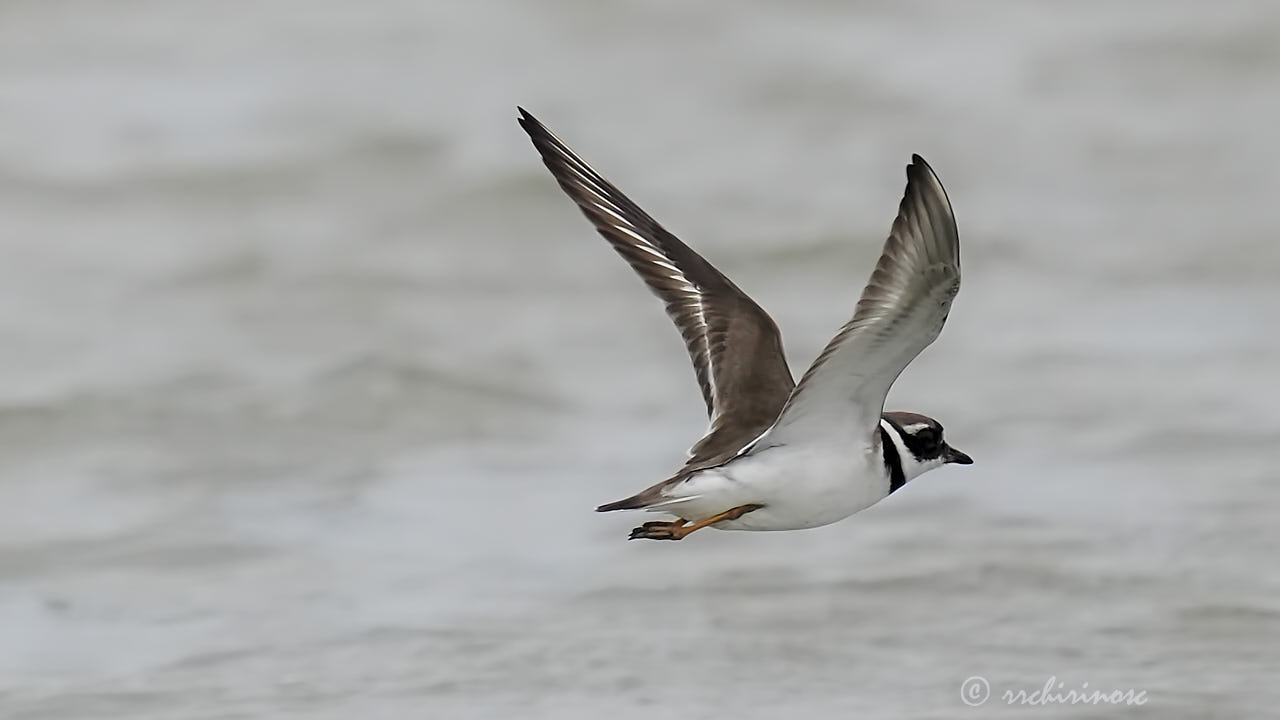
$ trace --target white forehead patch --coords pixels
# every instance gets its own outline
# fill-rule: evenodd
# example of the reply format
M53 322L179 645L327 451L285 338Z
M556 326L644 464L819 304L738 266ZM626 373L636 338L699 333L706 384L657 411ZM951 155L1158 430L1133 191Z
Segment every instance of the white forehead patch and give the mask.
M886 430L892 443L896 449L903 472L905 481L909 481L929 470L944 464L940 458L934 458L922 462L908 449L902 437L893 425L883 418L880 423L882 428ZM917 423L904 427L904 431L930 427L929 423Z
M932 427L930 423L924 422L904 426L904 431L913 435L926 428Z

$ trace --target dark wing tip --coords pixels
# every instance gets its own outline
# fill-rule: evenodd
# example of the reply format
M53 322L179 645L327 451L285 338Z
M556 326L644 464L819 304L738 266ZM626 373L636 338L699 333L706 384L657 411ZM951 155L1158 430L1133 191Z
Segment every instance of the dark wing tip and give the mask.
M931 180L941 188L941 183L931 165L921 156L913 153L911 157L911 162L907 167L907 175L909 179L916 180Z
M906 169L908 180L907 191L903 199L904 207L913 192L924 192L929 189L940 201L945 211L946 215L951 216L951 224L954 225L954 216L949 197L937 174L929 164L918 154L912 153L912 163Z
M516 106L520 116L516 120L529 136L540 149L542 144L549 144L554 147L562 144L549 129L534 116L522 107ZM546 153L542 154L546 157Z
M929 254L935 259L947 258L959 269L959 235L953 208L946 189L930 165L919 154L912 154L912 162L907 168L908 183L900 207L900 219L909 214L916 214L923 223L921 230L924 234L920 239L934 248Z
M521 106L517 106L517 110L520 116L517 121L524 130L531 136L538 134L546 134L545 127L530 113Z

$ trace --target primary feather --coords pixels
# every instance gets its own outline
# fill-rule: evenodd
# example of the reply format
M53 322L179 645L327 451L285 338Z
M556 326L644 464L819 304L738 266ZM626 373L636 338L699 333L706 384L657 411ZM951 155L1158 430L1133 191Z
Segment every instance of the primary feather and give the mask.
M681 334L694 367L710 419L709 431L691 450L686 468L724 462L773 423L794 386L777 327L768 314L711 264L673 235L584 161L527 111L519 108L521 124L559 184L603 236L665 304L667 313Z
M960 285L959 241L955 220L947 195L930 166L916 154L907 169L908 180L900 208L878 262L858 302L853 318L839 331L798 382L775 424L755 446L755 451L795 441L817 442L826 437L876 432L889 388L906 366L939 335Z

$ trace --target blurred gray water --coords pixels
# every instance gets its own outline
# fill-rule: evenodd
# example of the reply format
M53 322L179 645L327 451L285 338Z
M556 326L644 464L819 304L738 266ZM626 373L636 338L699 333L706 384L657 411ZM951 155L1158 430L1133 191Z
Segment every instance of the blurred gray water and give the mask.
M1262 2L731 3L113 2L15 1L0 3L0 718L626 718L1279 717L1280 289L1280 5ZM666 476L705 425L699 397L678 337L654 301L555 187L513 119L520 102L774 313L799 373L851 311L895 210L910 153L923 153L947 184L960 221L966 277L946 332L902 377L889 406L934 414L977 465L936 471L849 522L796 534L702 532L681 543L626 543L636 517L589 511ZM1040 688L1052 676L1075 688L1146 690L1146 707L1006 707L1001 691ZM980 674L994 691L980 711L961 703L960 683Z

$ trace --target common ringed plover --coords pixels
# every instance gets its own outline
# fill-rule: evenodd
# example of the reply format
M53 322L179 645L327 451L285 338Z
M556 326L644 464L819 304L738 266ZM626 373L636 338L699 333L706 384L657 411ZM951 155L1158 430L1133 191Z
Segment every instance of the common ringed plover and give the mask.
M973 459L945 443L939 422L917 413L882 411L887 392L904 368L939 335L960 284L958 231L947 195L930 166L918 154L912 157L903 198L880 257L849 322L842 327L797 383L792 380L777 327L768 314L712 265L660 225L523 108L519 120L556 180L603 236L663 302L686 344L710 417L708 433L692 447L687 462L674 475L630 497L598 506L597 511L640 510L673 514L674 520L646 522L631 531L630 539L679 540L700 528L761 531L802 529L830 524L871 506L924 472L948 463L971 464Z

